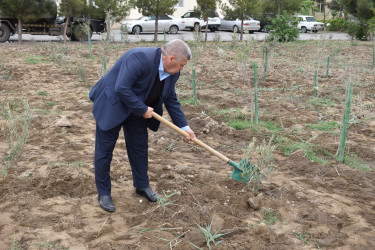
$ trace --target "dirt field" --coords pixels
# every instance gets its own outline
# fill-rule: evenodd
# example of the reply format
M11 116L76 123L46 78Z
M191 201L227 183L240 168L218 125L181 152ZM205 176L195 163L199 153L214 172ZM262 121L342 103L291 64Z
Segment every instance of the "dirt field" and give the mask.
M205 238L198 226L204 227L213 221L212 233L229 233L216 239L223 242L212 249L375 249L375 72L372 59L373 44L357 42L353 46L348 42L321 41L284 44L270 44L251 42L245 45L230 43L191 44L194 58L185 69L177 86L177 91L190 125L200 139L234 161L239 162L244 156L244 150L255 137L257 146L273 137L272 144L278 146L274 152L273 171L255 192L248 185L234 181L230 176L232 167L199 147L187 143L176 133L164 125L155 133L150 131L149 147L149 173L152 188L160 194L176 194L169 199L175 201L166 206L165 213L157 204L148 202L135 194L124 142L122 134L115 151L112 166L112 194L116 207L115 213L108 213L99 208L94 179L93 155L95 138L95 121L91 113L92 105L87 94L103 72L102 66L103 44L94 44L90 58L88 44L80 43L69 44L29 42L22 45L0 44L0 103L2 110L0 118L0 156L4 157L9 154L8 131L9 122L4 114L6 103L20 104L20 100L27 100L32 112L32 119L28 129L29 137L18 160L1 182L0 227L0 249L102 249L190 249L196 249L192 244L203 249L208 249ZM346 84L350 78L354 86L346 149L345 163L339 163L336 158L345 103ZM249 80L253 85L253 62L258 64L259 125L251 125ZM108 48L107 66L108 70L120 55L132 47L162 45L148 44L113 45ZM197 72L197 93L199 105L193 105L191 75L193 66ZM319 68L318 97L314 97L314 70ZM263 46L269 48L266 81L263 80L265 65ZM325 79L327 55L331 57L329 77ZM234 123L249 126L240 130L232 128Z

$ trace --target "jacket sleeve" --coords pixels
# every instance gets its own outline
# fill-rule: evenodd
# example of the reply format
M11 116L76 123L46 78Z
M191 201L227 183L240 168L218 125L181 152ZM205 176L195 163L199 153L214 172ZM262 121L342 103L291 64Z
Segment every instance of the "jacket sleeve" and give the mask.
M146 68L145 61L142 57L145 56L144 53L140 53L136 54L134 53L125 58L122 63L119 71L115 86L115 90L116 94L120 97L121 102L125 104L131 111L135 115L141 116L147 111L147 107L139 97L137 97L133 90L134 86L138 79L142 78L142 76L145 72Z

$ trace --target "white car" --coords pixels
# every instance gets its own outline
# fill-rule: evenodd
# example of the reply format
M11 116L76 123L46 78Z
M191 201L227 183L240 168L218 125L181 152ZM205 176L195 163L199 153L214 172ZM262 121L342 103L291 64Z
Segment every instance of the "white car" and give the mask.
M297 28L301 30L302 33L306 33L307 31L311 31L317 34L318 30L324 30L324 24L320 22L317 22L314 16L298 15L296 15L297 18L299 22Z
M221 24L219 28L219 30L227 30L237 33L241 31L241 21L240 19L232 20L229 18L225 17L221 19ZM254 33L254 31L256 31L260 30L260 21L255 20L251 18L247 18L247 19L243 21L243 31L245 32Z
M188 12L187 12L183 15L181 17L185 24L186 29L190 29L192 31L200 31L202 26L205 25L205 22L202 20L196 17L194 17L194 12L190 11Z
M133 34L147 33L147 32L151 33L155 33L155 16L151 16L147 17L143 16L139 18L134 20L126 20L121 22L121 29ZM170 15L165 15L163 16L159 16L158 23L158 33L163 33L165 29L167 33L173 34L177 34L179 30L185 29L185 22L182 20L174 17Z
M205 29L207 22L202 19L204 18L197 13L192 10L190 10L180 17L189 25L186 25L186 28L191 28L189 29L198 31L201 29ZM209 11L208 18L208 29L212 32L217 31L221 23L218 13L214 11ZM199 27L198 24L198 19L199 21Z

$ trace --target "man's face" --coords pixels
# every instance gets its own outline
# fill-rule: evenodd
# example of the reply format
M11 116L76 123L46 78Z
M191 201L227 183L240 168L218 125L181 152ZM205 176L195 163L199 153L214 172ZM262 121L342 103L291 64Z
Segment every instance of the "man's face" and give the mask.
M173 56L165 56L167 57L163 57L163 65L166 72L172 75L176 74L177 73L181 70L183 70L184 66L187 64L188 60L188 59L177 61L175 57Z

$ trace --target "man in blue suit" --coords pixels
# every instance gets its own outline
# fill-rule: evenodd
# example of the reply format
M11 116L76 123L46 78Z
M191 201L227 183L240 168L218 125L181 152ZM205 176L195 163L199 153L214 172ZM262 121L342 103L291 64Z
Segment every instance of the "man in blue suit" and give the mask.
M148 167L148 134L147 127L156 132L160 123L150 115L154 111L162 116L164 104L174 124L187 132L191 136L186 140L193 140L195 135L188 125L187 121L181 109L175 90L175 85L179 77L180 72L191 58L191 52L186 43L179 39L175 39L165 44L162 48L135 48L128 51L119 59L107 74L102 77L90 91L89 96L93 103L93 113L96 120L95 165L95 180L98 193L99 204L105 210L111 212L116 211L111 196L110 164L113 156L113 151L121 129L123 128L128 156L132 171L133 183L137 194L147 197L149 201L153 202L157 200L158 195L149 188Z

